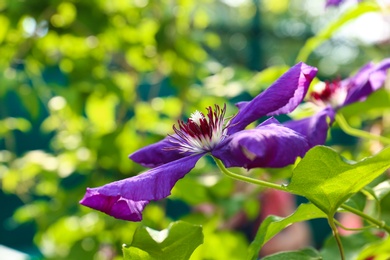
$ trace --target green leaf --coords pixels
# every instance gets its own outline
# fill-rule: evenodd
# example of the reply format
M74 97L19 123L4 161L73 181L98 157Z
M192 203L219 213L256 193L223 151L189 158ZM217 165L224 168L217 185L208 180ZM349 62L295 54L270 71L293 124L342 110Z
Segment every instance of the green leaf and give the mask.
M116 111L115 111L118 100L116 96L112 94L106 95L98 94L94 93L88 97L86 105L86 113L89 119L94 126L97 133L102 135L110 133L114 131L116 127L116 123L115 119L116 115Z
M378 241L372 243L368 245L365 245L363 249L355 259L359 260L372 259L389 259L390 257L390 237L387 237L387 238L383 240L379 240L378 236Z
M145 260L150 259L162 259L160 260L168 259L188 259L196 248L203 243L202 227L198 225L193 225L182 221L178 221L170 224L168 228L161 231L157 231L144 226L139 227L135 232L132 243L129 245L124 245L123 248L124 259L127 260L141 259Z
M17 118L9 117L2 120L0 120L0 137L1 137L9 132L9 131L18 130L22 132L26 132L30 130L31 128L31 123L27 120L23 118Z
M354 195L345 202L345 204L361 211L364 211L365 205L366 207L366 202L367 198L365 194L361 193L357 193Z
M323 259L319 252L313 248L308 248L304 249L295 251L289 251L278 253L262 258L264 260L319 260Z
M10 21L8 17L3 15L0 15L0 24L2 24L2 26L0 28L0 42L1 44L4 40L6 38L8 29L9 29Z
M365 13L379 11L380 7L374 3L362 3L351 9L346 12L334 22L329 24L327 27L314 36L308 39L303 47L299 53L296 61L306 61L310 54L319 46L324 42L332 37L335 32L348 22L356 18Z
M373 191L375 195L377 200L379 201L383 199L384 197L390 193L390 180L387 180L380 183L373 188Z
M291 182L287 187L287 191L304 196L329 216L333 216L336 211L346 200L359 191L390 167L390 147L386 148L374 156L366 158L359 162L355 163L348 162L335 151L329 147L321 146L316 146L309 151L293 171Z
M23 85L23 86L19 87L26 92L19 91L19 93L17 92L19 98L26 110L31 116L32 119L37 119L41 111L39 102L39 98L35 94L30 92L31 90L27 87Z
M266 218L262 223L257 232L256 236L254 240L251 244L248 251L247 259L257 259L258 253L263 245L267 242L273 237L285 228L290 225L294 223L318 218L327 218L326 214L319 209L313 204L309 203L310 204L301 204L294 213L289 216L285 218L280 217L271 215Z
M195 205L200 203L205 202L210 200L208 196L206 187L205 186L200 184L196 179L192 178L188 177L189 178L184 178L177 182L175 186L172 191L171 197L174 198L176 197L179 198L187 203L191 205ZM191 190L191 192L187 191Z
M242 259L245 257L245 253L248 247L248 240L244 233L225 228L221 228L221 224L224 220L221 215L221 212L216 211L214 215L206 217L204 213L200 214L198 213L185 216L186 221L193 223L202 223L203 233L205 238L203 244L197 248L191 256L191 260L219 259L223 260L228 259Z
M390 102L390 92L385 89L379 89L371 94L364 102L356 102L352 104L346 106L341 109L340 112L356 128L361 126L362 122L369 119L374 119L384 114L389 112L390 108L389 106Z

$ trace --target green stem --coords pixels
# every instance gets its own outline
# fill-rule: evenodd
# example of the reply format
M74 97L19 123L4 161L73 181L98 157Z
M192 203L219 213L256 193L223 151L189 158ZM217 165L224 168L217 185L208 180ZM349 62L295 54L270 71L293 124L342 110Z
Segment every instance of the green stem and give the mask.
M350 135L358 137L363 138L380 141L386 144L390 144L390 139L386 138L382 136L372 134L368 132L358 129L352 128L341 113L336 113L335 118L341 129L346 133Z
M385 230L389 235L390 233L390 226L387 226L385 222L383 221L378 220L364 213L349 206L345 204L344 204L340 207L359 216L378 227Z
M328 221L333 233L334 237L336 241L340 252L341 260L345 260L345 256L344 251L341 240L339 233L334 221L333 217L329 217L328 215Z
M252 178L238 174L232 172L226 169L223 164L220 160L212 156L217 165L222 172L226 175L232 178L246 182L254 184L261 186L275 189L279 190L286 191L285 187L282 185L280 185L273 183L257 179Z
M365 226L361 228L349 228L341 224L339 221L335 220L334 219L335 224L345 230L350 231L362 231L367 229L376 227L375 225Z

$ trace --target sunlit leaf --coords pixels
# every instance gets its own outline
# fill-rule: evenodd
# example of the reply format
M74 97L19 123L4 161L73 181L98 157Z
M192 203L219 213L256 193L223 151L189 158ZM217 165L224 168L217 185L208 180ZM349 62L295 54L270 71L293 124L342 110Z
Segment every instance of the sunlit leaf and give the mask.
M150 103L142 102L137 102L134 107L135 115L134 119L138 129L142 131L160 132L161 128L162 127L156 127L159 122L159 113L153 109L153 108ZM161 134L166 134L169 132L165 131L166 132Z
M258 254L263 245L267 242L273 237L285 228L294 223L318 218L327 218L326 214L319 209L313 204L309 203L310 204L301 204L294 213L289 216L285 218L280 217L271 215L266 218L262 223L257 232L256 236L254 240L251 244L248 251L247 259L257 259Z
M106 134L111 132L115 129L116 125L115 118L115 108L117 104L118 100L117 100L116 96L112 95L99 96L98 94L94 94L89 97L86 106L86 113L88 117L91 121L95 127L95 130L100 134Z
M200 203L209 201L210 199L208 198L207 189L204 185L202 185L196 180L192 178L184 178L177 182L177 183L172 191L172 195L181 199L190 204L194 204L195 205Z
M271 12L277 14L285 12L289 7L289 2L288 0L276 1L269 0L267 1L262 1L264 2L263 4L266 9Z
M44 230L42 235L39 239L43 241L42 250L44 250L47 255L65 254L66 255L75 243L85 237L96 235L104 231L104 221L98 217L98 216L94 211L82 217L74 216L65 216L58 219L46 230ZM50 246L54 244L58 246L55 250Z
M244 209L246 214L249 219L253 220L257 218L259 214L261 208L259 200L254 198L246 198L243 205L243 209Z
M354 194L359 191L390 167L390 147L386 148L374 156L365 159L356 163L351 163L347 162L335 151L329 147L321 146L316 146L307 153L294 170L291 182L286 189L290 192L304 196L328 215L333 216L339 206Z
M390 237L386 237L388 238L381 240L377 240L377 241L365 246L363 248L355 259L357 260L376 259L390 259Z
M13 216L15 220L19 222L20 223L31 221L35 218L41 214L45 214L46 211L47 213L47 209L49 206L46 202L37 200L34 203L22 206L15 211Z
M189 259L192 253L203 241L202 227L179 221L171 224L168 228L161 231L157 231L144 226L138 228L134 234L133 240L130 245L124 245L123 248L124 260L137 259L162 259L160 260L168 259Z
M77 12L76 8L72 3L68 2L64 2L59 5L57 9L57 13L52 16L51 19L51 23L56 27L64 27L71 24L74 20L76 18L76 14Z
M210 219L203 224L204 243L196 249L193 255L191 255L191 260L219 259L243 259L248 245L247 239L243 233L241 232L229 230L221 230L220 225L222 219L216 214ZM185 219L192 219L193 222L199 222L201 218L199 215L192 215Z
M6 35L6 33L8 29L9 23L9 19L5 16L1 15L0 18L0 24L2 24L2 26L0 28L0 43L2 43Z
M387 195L390 193L390 180L387 180L380 183L373 188L374 193L376 197L376 199L380 201L381 200Z
M14 118L10 117L3 120L0 120L0 136L1 136L9 132L9 131L18 130L22 132L27 132L31 127L31 123L27 120L23 118Z
M1 189L5 191L6 192L12 193L16 193L16 189L20 183L20 178L15 170L9 170L6 168L2 168L2 176Z
M195 14L194 17L194 23L197 28L203 29L207 27L210 19L208 13L207 15L207 10L203 9L198 9Z

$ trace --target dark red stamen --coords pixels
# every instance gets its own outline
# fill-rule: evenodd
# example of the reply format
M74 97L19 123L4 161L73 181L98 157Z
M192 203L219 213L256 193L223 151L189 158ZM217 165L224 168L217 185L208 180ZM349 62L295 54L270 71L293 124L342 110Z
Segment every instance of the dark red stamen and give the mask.
M198 112L185 122L180 120L177 125L172 126L176 136L171 136L172 142L178 144L178 146L169 149L179 149L184 152L189 151L195 152L210 151L224 136L225 126L223 126L226 109L226 105L221 109L219 106L215 105L214 109L211 107L206 108L208 112L206 116L202 113Z
M332 81L326 81L325 83L325 87L322 91L318 92L314 92L314 90L311 94L311 98L315 100L320 100L325 102L329 101L332 96L341 85L341 81L339 78Z

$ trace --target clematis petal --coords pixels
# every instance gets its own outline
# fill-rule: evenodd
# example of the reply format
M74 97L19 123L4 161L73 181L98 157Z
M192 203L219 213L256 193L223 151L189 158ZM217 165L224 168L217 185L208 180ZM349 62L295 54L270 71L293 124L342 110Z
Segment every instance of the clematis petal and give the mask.
M229 129L228 130L228 134L232 134L241 130L254 121L264 116L269 116L288 113L294 110L298 106L305 96L312 80L315 76L317 72L316 68L307 65L301 62L291 68L279 78L276 82L263 92L257 96L252 101L246 102L241 102L237 104L239 111L235 117L231 120Z
M378 70L384 70L389 69L390 65L390 58L387 58L383 60L379 63L378 62L377 69Z
M224 163L226 167L243 167L249 169L257 167L283 167L295 162L296 157L304 155L309 148L307 141L304 136L290 129L279 124L271 123L272 124L262 125L257 128L238 132L228 137L212 151L212 155L218 158Z
M180 159L149 170L137 176L114 182L95 188L88 188L86 193L80 204L103 212L116 218L131 221L138 221L142 220L142 212L145 206L152 200L157 200L162 199L170 195L171 190L177 181L182 178L194 167L196 163L204 154L197 154Z
M188 153L183 153L176 149L170 149L174 146L178 145L174 144L168 139L172 138L168 136L164 139L156 143L144 147L129 155L129 158L145 167L152 168L159 166L166 163L180 159L189 155Z
M343 105L344 106L354 102L361 101L368 97L371 93L377 90L382 87L386 79L387 75L387 71L390 67L390 58L388 58L376 65L369 63L362 67L354 76L347 79L342 82L344 84L348 87L348 94Z
M343 0L326 0L326 4L325 5L326 7L333 6L338 6L343 2L345 1ZM362 0L358 0L355 2L359 2Z
M101 211L118 219L126 220L131 221L138 221L142 220L142 212L144 208L149 202L148 200L139 200L135 201L121 197L121 195L113 196L106 196L100 193L98 188L87 188L87 191L84 197L80 202L82 205Z
M343 3L343 0L327 0L325 5L326 7L331 6L337 6L341 4L342 1Z
M256 128L259 128L266 125L273 124L279 124L280 126L280 122L275 118L273 117L271 117L267 119L258 125Z
M301 134L307 138L310 149L316 145L322 145L326 142L327 134L328 130L334 121L335 111L330 107L328 107L310 117L299 120L292 120L282 124L283 125Z

